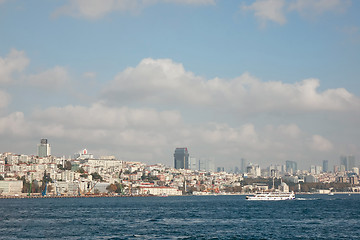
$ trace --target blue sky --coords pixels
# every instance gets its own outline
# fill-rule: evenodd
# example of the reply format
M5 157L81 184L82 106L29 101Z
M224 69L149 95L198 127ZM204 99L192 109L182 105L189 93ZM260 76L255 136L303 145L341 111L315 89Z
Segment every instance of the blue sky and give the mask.
M0 0L0 99L4 99L0 107L0 134L4 140L1 151L35 154L37 141L44 137L54 144L54 155L69 155L85 147L97 155L113 154L123 159L172 164L172 153L175 147L186 146L197 157L211 158L227 167L239 165L239 155L264 166L272 162L279 164L288 159L297 160L300 166L306 167L310 164L318 164L325 158L336 164L340 154L359 154L359 130L355 130L359 121L360 31L359 2L347 0L290 0L225 1L215 0L167 0L145 1L136 0L76 1L57 0L51 1ZM113 118L101 124L95 119L99 116ZM84 125L75 121L84 115L88 116ZM123 115L125 123L117 119Z

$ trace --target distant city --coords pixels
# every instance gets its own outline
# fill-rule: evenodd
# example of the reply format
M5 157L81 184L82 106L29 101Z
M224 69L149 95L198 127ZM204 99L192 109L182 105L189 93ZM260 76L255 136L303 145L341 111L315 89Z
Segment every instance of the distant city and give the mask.
M34 156L6 152L0 154L0 197L39 197L84 196L141 196L158 195L162 196L175 195L241 194L247 194L260 191L274 191L275 189L283 191L293 191L299 193L322 193L326 194L340 192L360 192L359 177L359 168L356 163L355 156L340 156L339 163L329 170L329 160L323 160L321 165L311 165L307 171L298 169L296 161L288 160L282 165L271 165L263 169L257 164L248 162L245 158L239 159L239 167L235 167L232 171L225 171L224 167L215 167L213 160L192 158L187 147L174 149L174 166L170 167L162 164L149 165L139 162L129 162L115 158L115 156L105 156L95 157L86 148L70 158L52 156L50 144L47 139L41 139L38 145L38 154Z

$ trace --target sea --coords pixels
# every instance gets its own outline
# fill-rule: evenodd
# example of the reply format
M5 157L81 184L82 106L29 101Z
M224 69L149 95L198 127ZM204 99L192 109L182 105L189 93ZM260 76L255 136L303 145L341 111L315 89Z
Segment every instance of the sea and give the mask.
M0 199L0 239L360 239L360 195L356 194L332 195L297 195L296 200L280 201L249 201L240 195L210 196L144 197L109 197L87 198L52 198L30 199Z

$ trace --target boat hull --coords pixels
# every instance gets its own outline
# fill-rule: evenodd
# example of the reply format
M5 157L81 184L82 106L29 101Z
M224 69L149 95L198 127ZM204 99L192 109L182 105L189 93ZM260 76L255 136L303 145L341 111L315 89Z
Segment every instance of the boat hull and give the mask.
M290 200L294 200L295 198L295 194L293 193L260 193L252 196L247 196L246 198L247 200L256 201L273 201Z

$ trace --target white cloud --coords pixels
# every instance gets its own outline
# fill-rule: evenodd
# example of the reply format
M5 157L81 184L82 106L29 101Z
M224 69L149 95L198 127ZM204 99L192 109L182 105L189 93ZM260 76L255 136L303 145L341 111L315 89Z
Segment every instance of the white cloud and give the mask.
M52 107L45 109L39 109L26 116L21 112L16 112L0 118L0 133L2 137L1 143L4 149L8 147L6 139L18 139L19 143L28 142L32 139L44 137L48 138L52 144L53 152L67 155L85 147L95 155L113 154L125 160L132 161L144 161L149 163L160 162L171 165L174 147L188 146L192 156L210 158L215 159L215 165L232 166L236 165L241 157L246 157L249 161L263 164L280 163L288 159L292 159L304 162L317 156L322 159L323 154L334 154L334 148L331 141L322 136L309 134L301 129L295 124L269 125L265 127L257 126L253 123L240 123L234 126L224 123L204 121L198 124L190 124L184 122L179 112L175 111L160 111L153 109L121 107L110 107L101 102L89 106L71 105L60 107ZM35 141L30 151L35 154Z
M4 91L0 90L0 108L4 108L4 107L8 106L9 102L10 102L10 98L9 94Z
M29 59L26 57L24 52L23 51L19 51L15 49L12 49L8 55L4 58L0 58L0 84L3 83L8 83L12 81L13 75L14 73L18 73L22 72L29 63Z
M147 6L159 3L172 3L194 5L211 5L215 4L215 0L100 0L73 0L69 1L67 5L61 7L54 12L52 16L67 15L81 17L89 19L98 19L112 12L119 11L124 12L129 11L134 12L138 12Z
M53 68L40 73L28 76L28 83L31 85L42 88L47 89L57 89L63 86L68 82L70 78L67 71L64 67L57 66Z
M360 104L360 100L343 88L335 89L330 89L320 92L317 90L320 85L319 79L307 79L297 83L293 84L278 82L263 82L253 77L246 73L239 77L231 80L226 80L218 78L207 80L185 70L183 66L168 59L144 59L134 68L128 68L118 74L115 78L103 91L103 97L113 104L125 104L131 102L137 102L145 104L180 106L185 106L194 108L203 107L241 112L243 114L267 112L285 112L289 113L296 112L329 111L344 111L352 109L359 109Z
M266 26L266 22L268 21L272 21L278 23L282 25L286 23L286 20L284 12L285 1L283 0L257 0L252 4L248 6L244 5L241 7L243 11L254 11L254 13L255 17L260 21L262 27Z
M292 124L288 125L282 125L278 126L278 132L282 134L288 136L292 138L298 138L300 136L301 132L300 128L295 124Z
M17 137L25 141L36 137L40 138L45 136L50 139L61 139L61 142L66 142L66 151L75 151L82 147L86 147L95 154L115 154L129 160L160 161L171 165L172 151L179 146L188 146L192 151L192 156L215 158L218 164L230 164L240 156L248 158L255 161L264 160L264 156L270 159L276 159L280 154L282 160L294 155L294 148L302 145L310 136L298 133L302 132L295 124L275 126L270 126L271 130L257 129L253 123L240 124L236 127L232 127L225 123L206 122L194 125L184 123L179 112L173 111L157 111L153 109L138 109L122 107L118 108L106 106L102 103L97 103L88 107L80 106L51 107L47 109L35 111L27 117L21 112L16 112L4 117L0 117L0 133L4 139ZM314 137L314 146L318 146L315 151L327 149L327 142L322 138ZM60 147L53 144L54 149ZM70 154L62 150L62 154Z
M96 72L85 72L84 74L83 72L83 77L86 78L91 79L95 79L97 75Z
M166 111L158 112L153 109L132 109L125 107L116 108L107 106L100 102L91 105L90 107L69 105L64 107L53 107L40 111L41 110L35 111L33 117L39 121L51 122L57 124L63 124L86 129L106 129L110 130L131 128L135 127L137 129L154 129L157 127L161 126L161 128L173 127L181 122L181 118L178 112L174 111Z
M351 0L296 0L292 1L278 0L257 0L250 5L243 4L241 7L242 11L253 11L255 16L259 21L261 26L265 27L267 22L270 21L283 25L287 22L286 15L288 13L294 11L298 13L302 16L308 16L315 17L327 12L344 13L351 4Z
M319 151L324 152L329 151L333 149L333 145L330 141L323 137L319 135L313 135L312 137L311 148L317 151Z
M0 134L3 136L27 137L29 137L31 133L31 127L28 122L26 122L24 115L22 112L14 112L7 116L0 118Z

